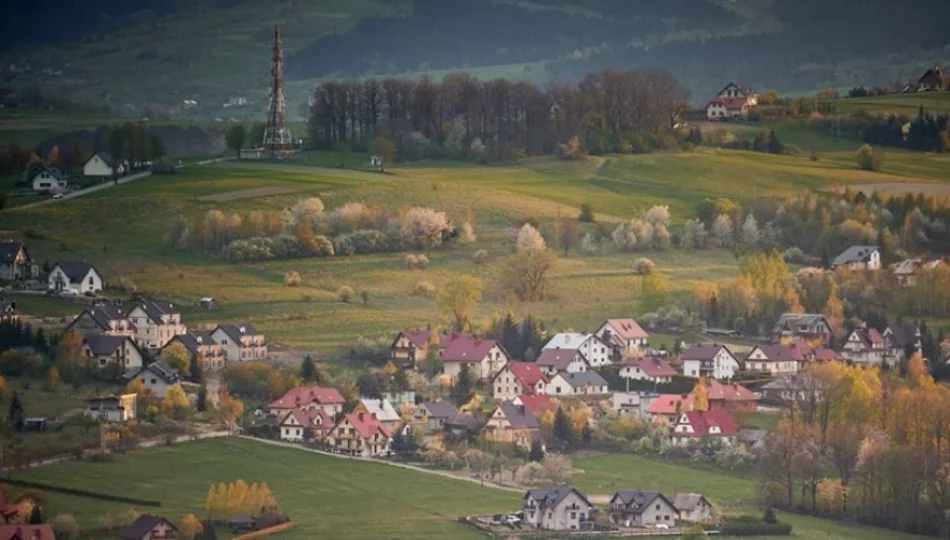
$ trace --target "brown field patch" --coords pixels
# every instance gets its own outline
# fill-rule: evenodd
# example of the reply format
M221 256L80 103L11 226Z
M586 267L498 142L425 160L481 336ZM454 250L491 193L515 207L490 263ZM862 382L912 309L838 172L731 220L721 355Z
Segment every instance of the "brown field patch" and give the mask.
M927 195L944 196L950 196L950 184L933 183L915 182L882 182L880 183L852 184L847 187L857 191L861 191L868 195L874 191L886 193L923 193Z
M197 197L196 200L211 202L221 202L260 197L293 193L299 191L298 189L277 187L269 187L265 188L256 188L219 193Z

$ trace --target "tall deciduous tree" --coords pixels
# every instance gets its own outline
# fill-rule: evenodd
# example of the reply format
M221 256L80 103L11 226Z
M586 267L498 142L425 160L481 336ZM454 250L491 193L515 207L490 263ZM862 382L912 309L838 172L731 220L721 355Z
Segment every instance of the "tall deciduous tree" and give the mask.
M175 369L182 375L189 372L191 355L186 347L181 343L177 341L165 347L161 354L166 364Z
M242 124L235 124L228 132L226 136L226 141L227 147L235 152L240 158L240 151L248 143L248 133L246 127Z
M549 281L550 275L557 261L557 254L550 250L544 249L524 249L518 251L509 257L504 268L505 280L509 288L521 299L525 301L537 301L542 299Z
M459 331L466 331L471 326L471 318L482 298L483 284L480 279L467 275L463 275L451 280L438 291L437 301L440 312L452 317L454 321L454 328Z

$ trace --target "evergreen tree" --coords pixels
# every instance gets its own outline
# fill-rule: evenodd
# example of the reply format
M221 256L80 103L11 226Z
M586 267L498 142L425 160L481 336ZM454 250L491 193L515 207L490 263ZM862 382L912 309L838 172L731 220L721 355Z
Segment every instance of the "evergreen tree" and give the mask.
M34 337L34 346L39 352L43 353L48 352L49 346L44 330L41 326L37 331Z
M34 504L30 515L28 521L29 524L36 525L44 523L43 515L42 514L42 510L38 504Z
M204 524L203 533L202 540L217 540L217 538L213 521L207 519Z
M585 447L589 447L592 437L592 433L589 424L585 424L582 433L582 440Z
M200 412L204 412L207 408L207 389L205 384L202 384L199 389L196 402L196 409Z
M8 420L10 425L17 432L23 432L24 426L25 412L17 392L15 391L13 395L8 414Z
M539 438L535 438L532 443L530 448L529 455L529 460L533 462L539 462L543 460L544 456L544 452Z
M555 415L553 426L553 436L556 441L558 441L563 448L568 449L572 446L574 439L574 433L569 419L563 409L564 408L559 407Z
M392 377L392 386L394 390L399 392L403 392L407 391L410 387L407 375L403 369L399 369Z
M468 363L463 363L460 370L459 375L453 385L451 392L451 397L454 403L458 406L462 406L470 401L474 393L474 384Z
M781 154L784 150L784 146L779 139L774 129L771 129L769 133L767 145L767 149L769 153L777 154Z
M198 361L197 354L190 355L189 368L189 376L192 382L196 382L197 383L203 381L203 375Z
M301 368L301 377L305 382L309 382L313 381L316 377L316 366L313 359L310 355L306 355L303 361Z

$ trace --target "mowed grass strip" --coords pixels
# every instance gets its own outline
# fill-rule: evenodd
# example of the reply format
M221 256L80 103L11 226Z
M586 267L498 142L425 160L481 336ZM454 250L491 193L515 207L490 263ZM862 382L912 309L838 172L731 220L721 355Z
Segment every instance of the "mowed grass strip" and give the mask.
M63 463L39 469L14 473L17 478L100 492L161 501L163 507L151 510L177 522L186 512L204 517L207 491L210 485L242 478L248 483L267 482L281 506L295 521L296 527L279 538L298 539L328 538L337 539L398 538L402 539L479 538L475 533L453 522L456 517L470 514L512 511L518 507L520 499L517 493L481 487L476 484L379 464L336 458L243 439L228 438L191 442L174 446L165 446L117 456L109 463ZM128 506L89 499L51 494L49 513L70 512L84 527L95 527L104 513L123 509Z

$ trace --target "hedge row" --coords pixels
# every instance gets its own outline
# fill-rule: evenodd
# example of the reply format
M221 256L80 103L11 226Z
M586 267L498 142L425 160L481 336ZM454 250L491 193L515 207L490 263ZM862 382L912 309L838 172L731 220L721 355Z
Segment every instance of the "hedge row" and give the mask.
M63 487L42 483L9 478L2 481L6 484L45 491L90 498L113 502L126 503L140 506L157 507L162 506L159 501L132 498L100 493L92 492L80 489Z
M778 522L774 523L767 523L763 521L727 520L723 524L719 533L724 536L786 536L791 535L792 529L792 524Z

